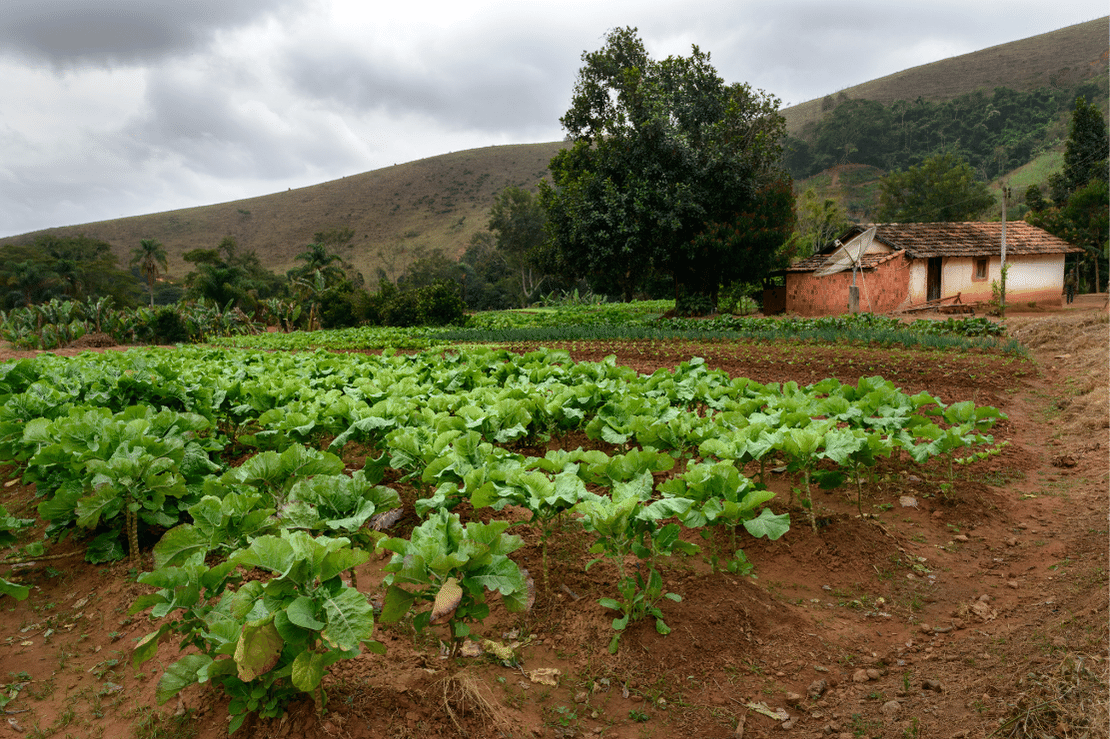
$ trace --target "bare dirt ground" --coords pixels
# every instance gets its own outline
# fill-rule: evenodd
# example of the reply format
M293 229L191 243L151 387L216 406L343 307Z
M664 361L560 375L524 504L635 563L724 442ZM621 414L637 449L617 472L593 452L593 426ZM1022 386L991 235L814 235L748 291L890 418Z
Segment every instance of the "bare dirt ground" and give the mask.
M999 455L962 469L946 494L947 470L892 460L882 463L877 483L864 489L865 519L858 517L854 487L814 495L821 526L815 534L801 508L792 510L793 529L779 541L743 540L755 578L712 573L702 557L677 558L664 569L664 585L684 600L662 606L672 633L661 637L649 622L630 628L616 656L607 653L611 616L596 601L610 593L615 574L598 565L585 572L587 538L568 529L554 539L553 592L524 617L507 614L495 602L493 616L476 630L497 641L515 644L520 663L509 668L487 657L444 659L431 635L418 638L403 627L378 626L377 637L388 646L387 658L369 654L337 664L328 680L329 711L321 720L310 701L295 704L283 720L249 721L236 736L297 737L768 737L780 734L809 737L1107 737L1108 621L1108 456L1108 325L1102 297L1082 296L1072 309L1009 318L1010 333L1030 348L1030 358L807 345L609 343L568 345L577 360L613 355L645 372L698 356L738 377L806 384L830 375L848 383L879 373L909 392L927 390L948 403L969 399L1001 408L1009 417L994 429L995 440L1011 442ZM154 688L163 669L176 658L172 642L138 673L128 663L134 640L154 629L145 616L127 616L128 605L143 590L124 564L96 567L82 562L80 544L68 539L50 548L63 556L12 571L34 590L27 601L0 600L0 680L10 696L0 736L177 737L226 735L226 699L195 686L164 707L154 707ZM2 500L14 514L32 515L34 492L9 479ZM520 563L539 572L538 536L524 526ZM359 587L373 597L384 560L375 560L358 570ZM782 511L796 482L779 473L770 479ZM571 448L592 442L577 436L551 442ZM402 536L417 522L409 515L399 526Z

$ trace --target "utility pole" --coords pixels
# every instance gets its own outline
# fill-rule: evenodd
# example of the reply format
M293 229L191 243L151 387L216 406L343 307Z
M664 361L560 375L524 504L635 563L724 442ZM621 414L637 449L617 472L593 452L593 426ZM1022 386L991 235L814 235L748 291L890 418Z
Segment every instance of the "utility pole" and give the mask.
M1000 267L1001 287L1000 293L1001 303L1000 309L1001 317L1005 318L1006 300L1006 278L1007 274L1006 263L1006 226L1008 187L1004 182L1001 189L1002 193L1001 245L1001 263Z

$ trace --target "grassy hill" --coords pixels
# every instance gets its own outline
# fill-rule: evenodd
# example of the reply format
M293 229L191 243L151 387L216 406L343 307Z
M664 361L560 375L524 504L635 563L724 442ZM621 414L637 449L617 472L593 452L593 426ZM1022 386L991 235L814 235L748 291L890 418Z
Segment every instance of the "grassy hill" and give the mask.
M948 100L977 90L989 91L1001 86L1025 92L1043 86L1068 86L1106 72L1110 58L1107 40L1109 16L1047 33L912 68L852 87L827 96L782 110L790 134L798 135L807 123L814 122L844 99L867 99L889 104L897 100L914 100L919 96L930 101Z
M395 278L416 256L438 248L454 258L462 254L474 233L484 231L494 196L506 186L532 187L546 175L549 160L565 143L555 142L481 148L418 160L304 188L220 204L48 230L63 235L83 234L113 243L122 265L142 238L158 239L167 249L171 277L183 277L190 267L180 255L195 248L214 248L224 236L233 235L243 249L253 249L266 267L283 274L317 231L350 228L356 235L341 255L371 280L379 267ZM793 134L844 98L869 98L885 103L900 99L946 100L974 90L1005 86L1024 90L1047 84L1066 85L1107 72L1107 17L1026 39L907 70L783 110ZM880 169L850 165L829 171L798 185L830 186L853 213L860 213L873 195ZM27 243L42 231L3 239L4 243Z
M227 234L235 237L241 249L254 249L264 265L280 274L295 264L295 258L320 230L350 228L356 235L341 255L371 280L380 266L394 279L413 258L431 249L441 249L454 258L462 255L474 233L487 229L488 213L496 194L508 186L532 188L545 176L550 159L565 144L555 143L488 147L438 156L372 171L308 187L225 203L48 230L63 235L83 234L112 243L123 265L142 237L160 240L167 250L170 276L183 277L193 266L183 261L180 255L195 248L214 248ZM32 241L39 231L3 240L17 244Z

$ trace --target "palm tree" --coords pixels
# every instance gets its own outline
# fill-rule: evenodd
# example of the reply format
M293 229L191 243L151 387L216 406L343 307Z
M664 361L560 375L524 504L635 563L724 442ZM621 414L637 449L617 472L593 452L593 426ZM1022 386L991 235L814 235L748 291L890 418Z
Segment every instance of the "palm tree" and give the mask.
M154 283L163 271L168 269L167 255L162 244L155 239L142 239L138 248L132 250L131 266L139 266L142 274L147 279L150 296L150 308L154 308Z
M322 243L312 243L307 246L307 250L296 256L296 260L306 263L293 271L296 277L309 278L315 274L320 274L329 285L341 281L345 275L342 267L343 261L341 257L328 252L326 245ZM334 266L338 262L340 266Z

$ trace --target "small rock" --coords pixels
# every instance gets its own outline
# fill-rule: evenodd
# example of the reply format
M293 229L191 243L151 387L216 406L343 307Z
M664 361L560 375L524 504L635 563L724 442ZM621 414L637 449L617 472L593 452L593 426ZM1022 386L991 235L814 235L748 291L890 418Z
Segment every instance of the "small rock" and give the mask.
M784 698L788 704L796 706L804 700L804 696L800 694L792 692L788 692L784 694Z
M819 698L824 694L828 687L826 680L815 680L808 686L807 693L811 700L815 700Z
M912 496L900 496L899 501L901 507L912 508L918 508L918 504L916 498Z
M1018 544L1018 540L1014 537L1010 537L1005 541L1005 545L1009 547L1016 547Z
M952 739L966 739L970 734L970 730L964 729L959 731L952 735Z
M783 730L791 730L795 725L797 721L793 718L785 721L780 725Z
M978 596L978 601L983 602L985 603L990 601L991 599L990 595L986 594L985 594Z
M879 670L874 668L870 668L866 670L866 674L869 680L877 680L882 676Z
M573 700L577 703L585 703L588 699L588 693L584 690L579 690L575 695Z
M1017 581L1011 580L1006 583L1009 588L1013 589L1017 589L1019 588L1019 584Z
M824 734L828 734L830 735L839 732L840 728L838 724L831 722L824 726L822 730Z
M915 475L911 474L907 476L907 481L911 483L917 483L921 482L921 478Z
M860 683L868 682L869 678L866 670L862 669L857 669L854 674L852 678L853 682Z
M969 537L963 534L958 534L953 537L955 541L963 542L965 543L969 541Z
M901 705L898 701L892 700L883 704L880 710L889 720L895 719L901 711Z
M940 693L944 691L941 682L936 679L924 679L922 682L922 689L929 690Z
M943 511L939 510L937 510L933 512L932 517L935 518L941 518L943 514Z
M930 625L925 623L921 623L919 628L922 633L931 633L932 630Z

